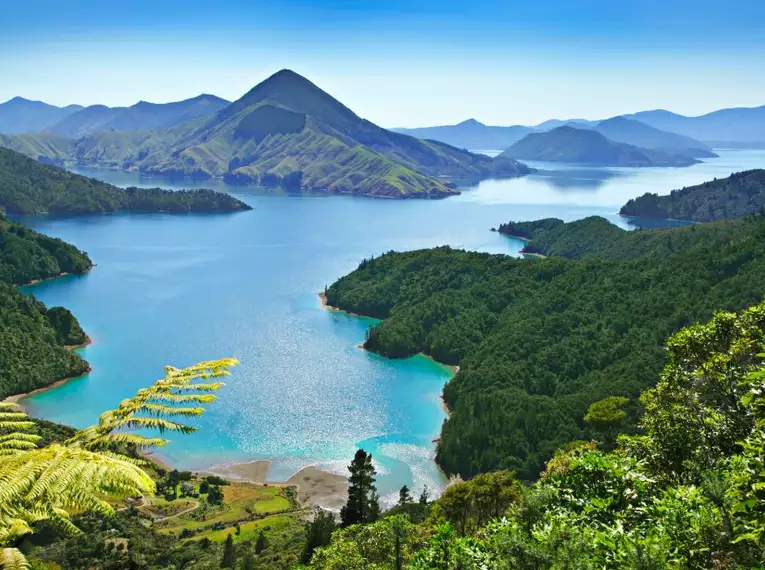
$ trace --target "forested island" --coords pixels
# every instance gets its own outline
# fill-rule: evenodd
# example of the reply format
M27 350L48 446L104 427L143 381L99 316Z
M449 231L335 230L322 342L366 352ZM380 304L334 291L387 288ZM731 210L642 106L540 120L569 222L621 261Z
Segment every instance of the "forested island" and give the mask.
M546 132L529 134L508 148L498 156L525 160L548 161L557 161L604 166L644 167L653 166L689 166L700 161L685 154L654 149L642 148L628 144L610 140L595 130L564 125Z
M90 178L75 174L58 167L45 165L12 150L0 148L0 211L12 214L82 214L120 212L171 212L176 213L199 212L230 212L250 210L250 206L228 194L205 190L172 191L159 188L146 189L133 187L124 189Z
M672 191L669 195L660 196L654 193L647 193L637 198L629 200L620 210L620 215L651 218L685 220L701 222L710 222L722 219L729 219L757 212L765 208L765 170L759 169L735 173L728 177Z
M504 226L509 233L531 238L530 246L553 257L535 261L443 248L388 254L361 263L357 270L328 287L326 298L331 306L384 320L369 331L365 347L388 357L403 357L423 352L446 364L460 364L460 371L446 387L443 396L451 412L443 428L436 459L446 471L467 477L495 469L512 469L523 479L534 479L556 449L569 441L594 438L593 430L582 421L589 405L606 397L627 397L625 432L633 431L638 413L637 395L653 383L665 361L664 340L682 327L711 317L715 310L745 308L763 299L761 277L765 272L765 217L759 215L701 226L625 232L596 217L567 225L557 220Z

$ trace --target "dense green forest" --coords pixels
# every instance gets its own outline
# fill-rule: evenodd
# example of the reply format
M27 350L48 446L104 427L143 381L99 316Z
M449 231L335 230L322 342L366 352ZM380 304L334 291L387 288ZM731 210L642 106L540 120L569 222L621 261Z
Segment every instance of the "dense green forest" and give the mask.
M66 347L85 343L87 338L76 319L67 309L59 307L48 308L42 303L17 291L15 286L35 280L53 277L63 273L80 274L90 269L92 263L86 254L59 239L51 238L0 217L0 398L46 386L59 379L83 374L88 368L87 363Z
M45 165L12 150L0 148L0 210L13 214L39 214L43 213L74 214L101 213L121 211L144 212L226 212L252 209L251 207L230 195L209 190L171 191L158 188L149 189L129 188L124 190L100 181L75 174L54 166Z
M619 437L614 450L608 432L620 427L622 419L618 407L593 405L587 415L597 428L594 441L577 441L557 450L537 483L529 486L515 480L511 471L490 472L450 486L438 500L425 506L425 522L401 515L414 505L400 505L376 522L335 531L329 545L317 550L309 566L313 570L400 569L416 570L689 570L761 568L765 555L765 358L765 303L738 314L718 313L711 322L685 329L670 338L666 346L667 362L654 387L642 394L641 435Z
M602 220L592 219L565 225L580 233L583 243L571 260L555 257L539 260L521 260L504 256L461 251L446 247L402 253L390 253L361 263L357 270L330 286L326 294L329 305L384 320L368 333L365 347L390 357L405 357L422 351L442 362L461 365L460 372L445 386L444 399L452 412L443 427L437 458L444 470L467 477L495 469L512 469L523 479L534 479L555 450L567 442L594 437L593 428L582 420L591 404L609 396L628 397L624 429L629 432L636 426L639 392L653 384L665 360L664 340L682 327L711 317L716 309L738 310L762 300L765 269L765 216L752 216L738 220L666 230L627 232L609 228ZM620 236L605 247L598 246L605 232ZM545 221L547 231L560 232L560 223ZM571 249L570 244L560 248L551 241L544 246L551 251ZM531 227L519 228L534 235Z
M765 208L765 170L760 169L735 173L726 178L706 182L702 184L672 191L669 195L661 196L654 193L647 193L642 196L630 200L620 209L620 214L628 216L708 222L723 219L730 219L757 212Z

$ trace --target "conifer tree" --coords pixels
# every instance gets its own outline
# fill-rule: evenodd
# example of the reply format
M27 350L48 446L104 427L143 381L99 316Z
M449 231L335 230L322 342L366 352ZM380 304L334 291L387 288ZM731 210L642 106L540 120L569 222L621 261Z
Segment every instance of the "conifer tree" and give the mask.
M229 534L225 542L221 564L221 568L233 568L235 561L233 538L231 534Z
M266 549L267 545L267 540L263 530L261 530L258 536L255 547L255 553L258 554L262 553Z
M399 490L399 505L403 506L412 502L412 498L408 487L405 485Z
M341 510L341 517L342 525L346 527L355 524L371 522L377 519L380 511L377 492L374 484L376 472L372 462L372 455L360 448L348 468L350 473L349 478L348 499L347 503Z

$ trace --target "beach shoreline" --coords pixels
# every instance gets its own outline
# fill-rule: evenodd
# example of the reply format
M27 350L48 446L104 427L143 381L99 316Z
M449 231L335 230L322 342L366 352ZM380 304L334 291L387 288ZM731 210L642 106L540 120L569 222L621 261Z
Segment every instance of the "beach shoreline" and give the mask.
M83 377L92 371L89 363L87 368L83 374L64 378L58 380L49 385L26 392L8 396L2 400L5 403L15 404L24 409L23 400L29 397L55 389L71 381ZM86 342L79 345L69 345L63 347L70 350L75 350L86 347L92 344L92 339L86 334Z

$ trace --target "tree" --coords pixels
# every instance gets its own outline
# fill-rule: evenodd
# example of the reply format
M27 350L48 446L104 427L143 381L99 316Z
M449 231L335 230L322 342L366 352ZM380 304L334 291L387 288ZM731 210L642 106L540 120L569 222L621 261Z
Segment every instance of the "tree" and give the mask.
M224 545L223 554L221 562L221 568L233 568L235 561L235 555L234 551L233 538L231 534L229 534L226 540Z
M207 496L207 502L212 505L218 505L223 503L223 493L219 486L210 486Z
M427 506L429 500L430 494L429 490L427 486L425 484L421 493L418 501L420 505L425 506Z
M210 488L209 484L206 480L202 480L200 484L199 490L200 494L206 494L209 492L209 488Z
M409 489L405 484L399 491L399 500L398 504L402 506L408 504L412 502L412 498Z
M313 520L306 524L306 540L302 558L303 563L309 563L315 550L320 547L329 544L333 532L336 528L336 523L333 513L322 510L318 510L315 514Z
M584 417L584 422L600 432L603 436L607 446L612 447L617 435L621 426L628 415L623 409L629 402L628 398L622 397L608 397L595 402L589 406L587 414Z
M247 549L243 558L242 565L242 570L255 570L255 561L253 556L251 552Z
M81 532L70 520L70 512L92 511L106 515L114 514L114 508L105 498L139 496L155 492L155 482L142 468L147 462L135 458L135 452L166 444L168 440L156 437L146 437L126 431L135 427L189 433L197 429L168 419L177 416L198 416L204 412L202 405L216 399L212 392L218 390L223 383L209 380L228 374L228 368L237 364L234 358L203 363L184 369L167 367L165 378L140 391L132 398L125 400L115 409L101 414L98 424L79 431L68 440L41 448L36 445L40 437L30 433L35 424L12 404L0 403L0 491L0 545L3 570L28 567L25 557L14 547L25 537L33 533L35 524L48 520L61 531L74 534Z
M258 554L262 553L267 547L267 540L263 530L260 530L256 543L255 548L255 553Z
M349 478L348 499L346 504L341 510L341 517L342 525L346 527L354 524L370 522L377 519L379 515L379 505L376 488L374 484L376 472L372 462L372 455L366 453L363 449L359 449L356 453L353 460L348 468L350 473Z

